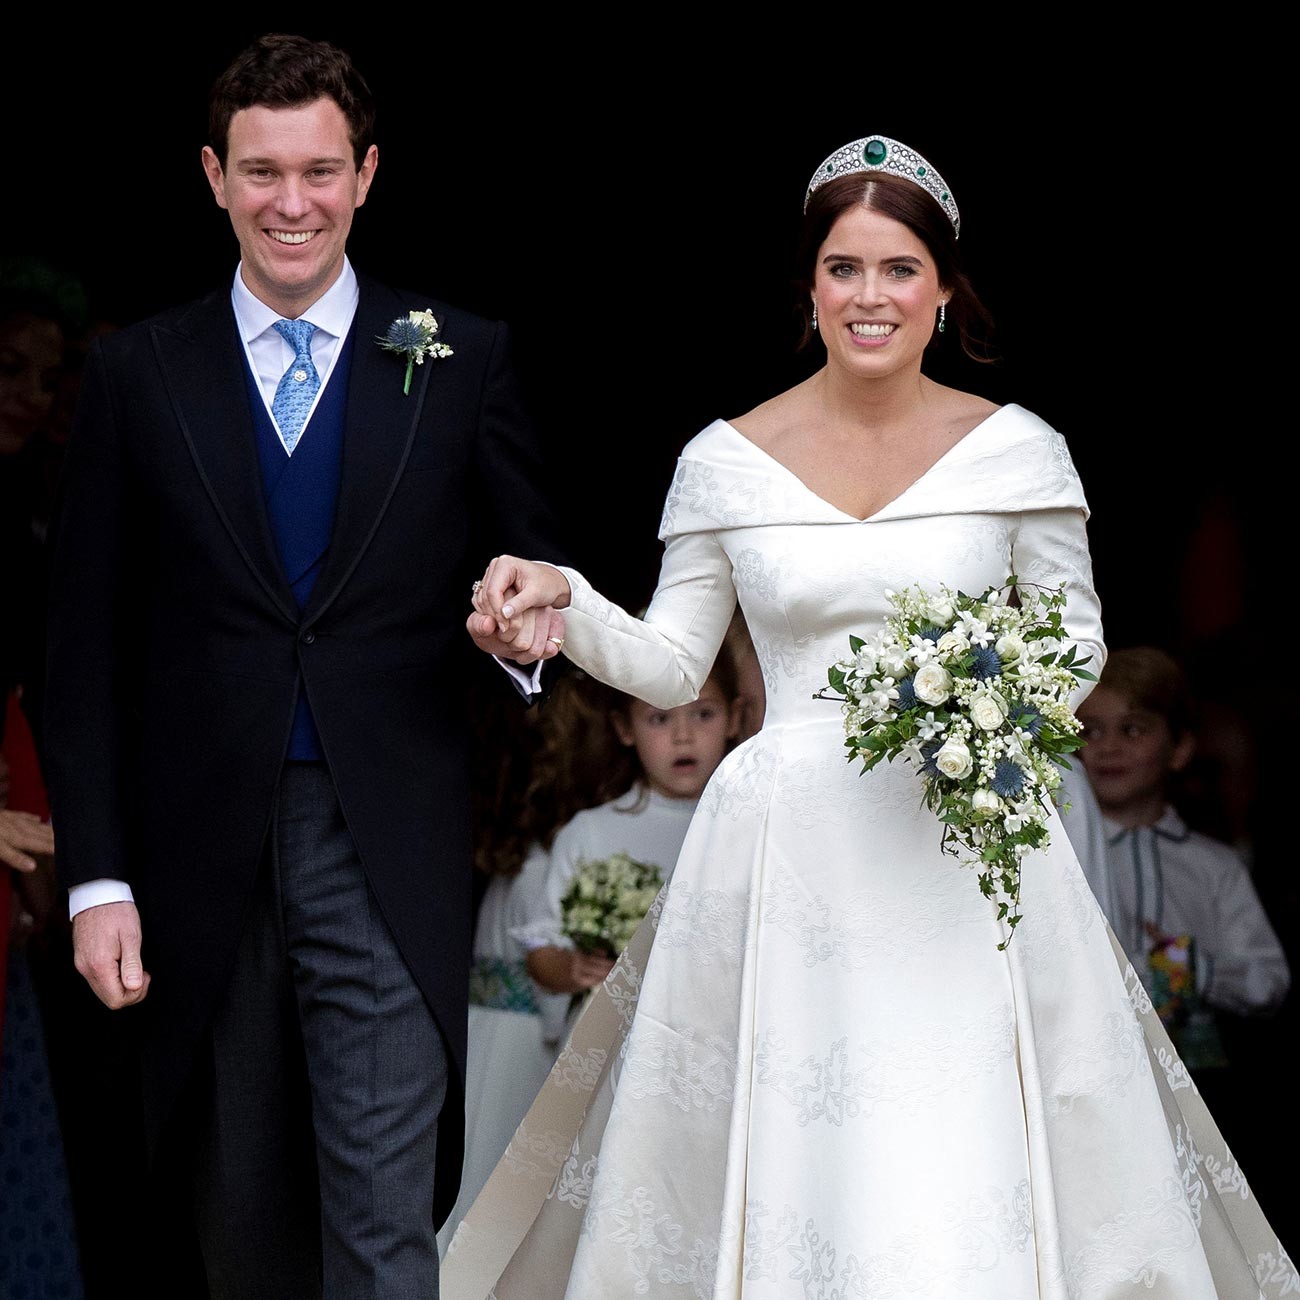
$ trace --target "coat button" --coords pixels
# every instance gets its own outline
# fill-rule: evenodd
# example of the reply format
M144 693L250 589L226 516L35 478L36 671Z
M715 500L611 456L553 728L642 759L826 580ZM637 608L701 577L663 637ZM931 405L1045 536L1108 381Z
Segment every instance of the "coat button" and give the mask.
M301 639L302 643L308 645L313 644L316 639L316 633L312 630L308 630L302 634Z

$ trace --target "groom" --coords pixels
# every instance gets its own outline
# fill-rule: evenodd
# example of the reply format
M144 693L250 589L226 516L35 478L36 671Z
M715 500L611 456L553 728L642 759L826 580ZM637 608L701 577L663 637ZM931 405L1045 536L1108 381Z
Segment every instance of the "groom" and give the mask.
M467 768L460 650L471 577L484 566L478 531L522 554L559 556L537 485L536 449L513 382L504 327L356 275L344 254L350 226L377 173L370 92L342 51L298 36L266 36L240 55L214 86L203 164L217 203L229 213L242 258L232 280L207 297L107 338L93 347L69 453L53 573L48 724L51 793L79 969L109 1008L138 1007L147 1118L154 1152L190 1195L208 1283L214 1297L435 1296L435 1227L455 1200L460 1167L470 896ZM431 312L439 348L416 366L376 342L412 312ZM563 632L558 615L546 614L525 644L490 646L522 664L552 657ZM159 235L173 245L190 236L163 221Z

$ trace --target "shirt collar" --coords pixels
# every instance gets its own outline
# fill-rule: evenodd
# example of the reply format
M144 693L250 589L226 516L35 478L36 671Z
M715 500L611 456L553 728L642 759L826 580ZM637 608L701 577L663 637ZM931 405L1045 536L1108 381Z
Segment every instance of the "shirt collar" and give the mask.
M1167 805L1159 819L1148 828L1154 833L1170 840L1179 841L1185 840L1189 832L1185 822L1171 805ZM1132 832L1132 828L1127 828L1118 822L1103 816L1102 821L1108 843L1115 844Z
M302 313L300 318L308 320L320 330L336 338L342 338L350 327L359 301L359 285L354 271L345 255L341 273L322 296ZM245 343L250 343L271 329L281 316L255 296L242 279L242 260L235 272L232 290L232 301L241 336Z

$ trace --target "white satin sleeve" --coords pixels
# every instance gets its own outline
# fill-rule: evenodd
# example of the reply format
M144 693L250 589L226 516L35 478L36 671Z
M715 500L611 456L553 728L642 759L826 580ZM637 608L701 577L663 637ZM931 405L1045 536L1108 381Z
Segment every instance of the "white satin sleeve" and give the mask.
M581 574L570 568L561 568L571 587L571 605L563 611L566 627L563 653L594 678L663 710L697 699L723 640L737 602L730 561L713 532L693 532L672 536L667 543L655 592L644 619L635 618L594 590Z
M1017 578L1053 587L1063 585L1067 601L1062 617L1067 640L1078 647L1080 659L1088 656L1087 670L1099 678L1106 658L1101 619L1101 605L1094 587L1084 512L1074 506L1026 511L1020 515L1012 544L1012 565ZM1096 684L1082 679L1070 699L1075 710Z

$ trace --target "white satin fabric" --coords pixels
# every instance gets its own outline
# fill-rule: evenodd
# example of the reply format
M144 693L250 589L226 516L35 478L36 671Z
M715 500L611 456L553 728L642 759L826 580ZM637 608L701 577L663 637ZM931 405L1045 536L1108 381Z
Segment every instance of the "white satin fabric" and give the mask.
M858 1300L865 1297L994 1300L1258 1300L1300 1290L1300 1280L1259 1210L1098 909L1058 820L1050 849L1026 860L1022 921L1010 946L970 872L939 851L939 830L909 766L886 766L863 777L845 762L838 706L811 698L854 633L868 635L890 611L887 590L944 583L973 594L1008 577L1068 586L1067 631L1099 664L1104 653L1085 535L1086 503L1063 438L1027 411L1010 405L986 419L889 505L863 522L829 505L726 422L713 423L684 450L664 512L665 557L658 591L643 622L603 600L575 573L565 652L592 675L665 708L690 699L706 676L739 595L763 669L768 696L764 729L726 758L703 795L670 887L580 1022L542 1092L452 1245L442 1283L449 1300L735 1300Z

